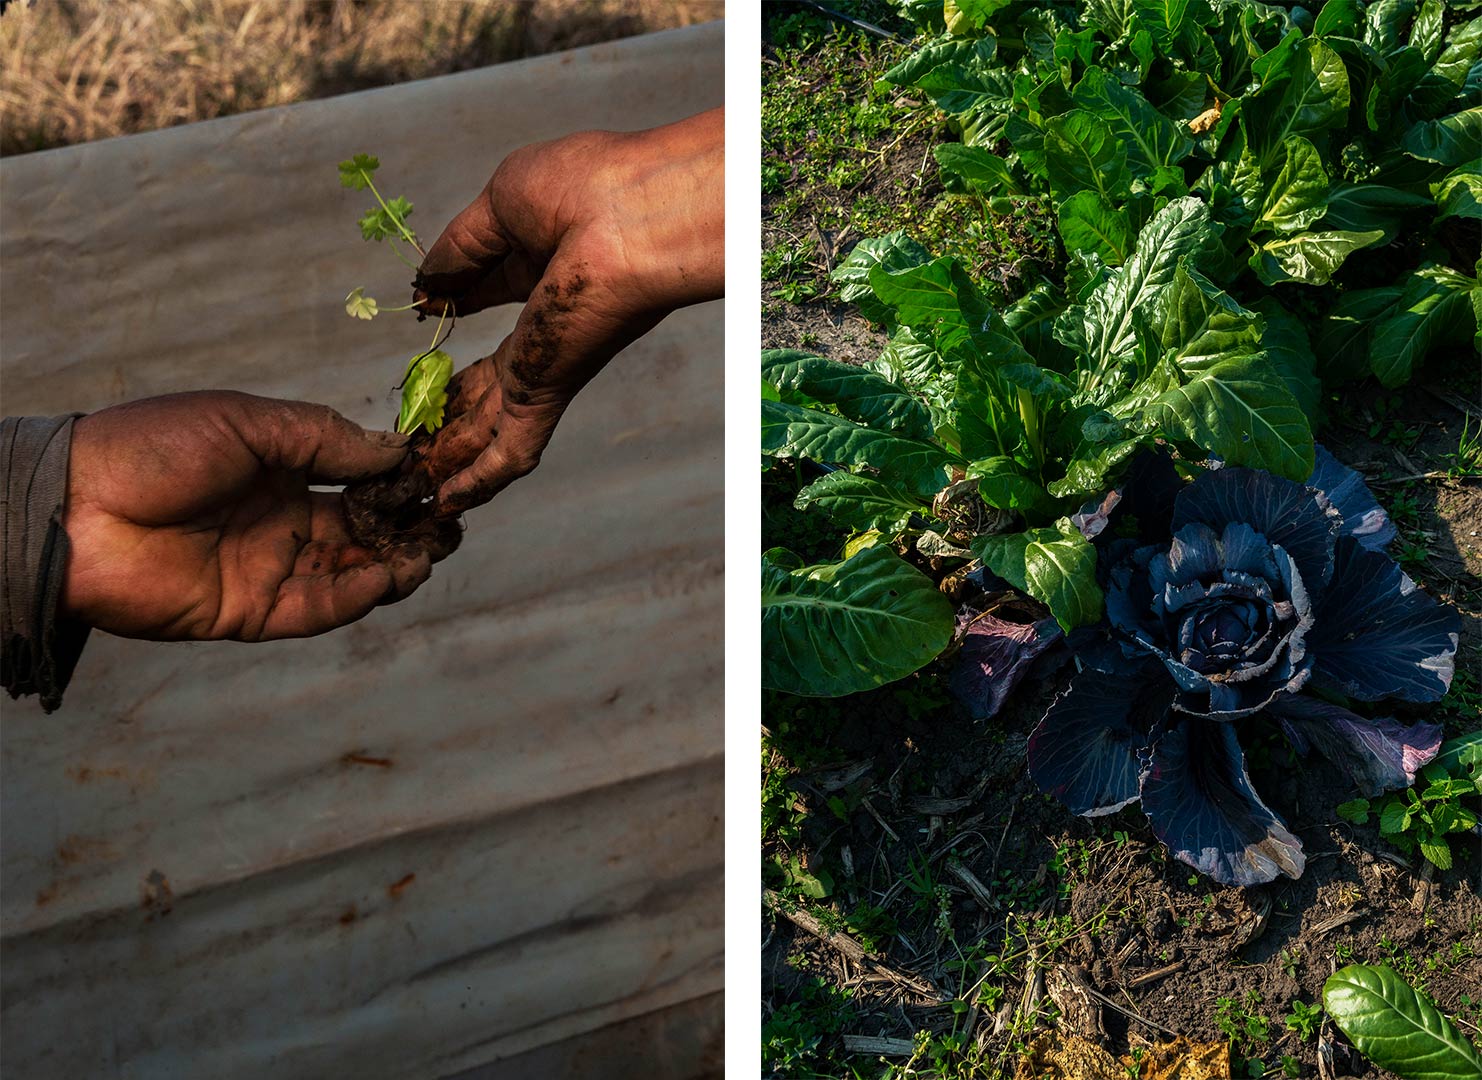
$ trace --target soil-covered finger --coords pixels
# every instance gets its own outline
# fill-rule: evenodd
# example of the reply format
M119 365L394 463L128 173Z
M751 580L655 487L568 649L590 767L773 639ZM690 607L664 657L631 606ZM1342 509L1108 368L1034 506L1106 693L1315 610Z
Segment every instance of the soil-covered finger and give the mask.
M384 562L391 574L391 584L377 604L383 605L394 603L406 598L430 578L433 560L429 551L422 544L404 543L396 546L385 553Z

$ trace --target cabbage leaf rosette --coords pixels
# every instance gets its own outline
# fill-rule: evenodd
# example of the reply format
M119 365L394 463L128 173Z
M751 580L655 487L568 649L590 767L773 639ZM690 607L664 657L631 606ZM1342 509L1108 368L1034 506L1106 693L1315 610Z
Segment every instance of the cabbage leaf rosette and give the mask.
M1148 508L1138 507L1143 540L1115 539L1118 493L1076 520L1099 547L1108 613L1103 636L1078 653L1083 668L1067 691L1053 703L1029 740L1028 764L1036 783L1083 816L1107 815L1139 799L1156 835L1181 860L1222 883L1247 886L1302 874L1305 860L1300 841L1254 791L1234 722L1262 713L1275 721L1300 754L1316 749L1341 767L1366 797L1410 785L1441 744L1440 725L1363 717L1332 700L1437 702L1449 689L1460 629L1457 611L1424 595L1384 550L1396 531L1359 476L1318 447L1316 469L1305 485L1250 468L1213 468L1186 485L1174 485L1162 540L1146 543Z

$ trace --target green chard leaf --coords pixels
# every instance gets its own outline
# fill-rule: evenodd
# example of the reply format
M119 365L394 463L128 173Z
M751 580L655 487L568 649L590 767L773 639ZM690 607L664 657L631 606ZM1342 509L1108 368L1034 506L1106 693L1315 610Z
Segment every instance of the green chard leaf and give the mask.
M1104 597L1095 575L1096 550L1067 518L1062 518L1051 528L1032 529L1019 533L981 536L972 542L972 550L990 570L1048 606L1059 624L1066 630L1096 622L1101 617Z
M914 495L930 499L947 484L946 466L966 463L934 444L864 427L836 415L781 402L762 401L762 452L766 455L804 458L822 463L870 466L905 487Z
M1424 116L1433 117L1463 92L1469 74L1482 56L1482 16L1478 16L1447 34L1445 45L1428 72L1420 79L1411 94L1411 100Z
M1087 251L1096 253L1105 263L1115 266L1123 264L1130 253L1132 245L1132 230L1126 211L1116 209L1095 191L1083 190L1072 195L1059 206L1058 218L1061 237L1068 251Z
M1431 185L1431 191L1440 210L1437 220L1453 217L1482 219L1482 172L1464 168L1449 174L1439 182Z
M1453 167L1476 161L1482 144L1482 105L1433 120L1417 123L1407 130L1401 140L1402 149L1412 157Z
M1147 405L1147 417L1168 433L1175 433L1209 453L1216 454L1230 464L1259 468L1298 482L1310 476L1315 462L1312 432L1307 417L1281 377L1261 352L1222 359L1202 368L1193 378L1164 392Z
M869 283L871 268L879 266L891 272L930 262L930 255L921 245L902 232L894 232L881 237L862 240L831 274L831 280L841 285L840 299L855 304L866 318L875 323L889 324L891 310L876 299Z
M1126 148L1128 166L1133 176L1147 178L1161 167L1173 165L1185 158L1193 149L1193 142L1174 120L1155 109L1141 93L1122 84L1117 78L1098 67L1090 67L1071 93L1077 107L1104 120L1117 140Z
M794 504L800 511L814 505L819 507L839 526L859 532L876 530L884 534L894 535L906 530L913 514L927 512L928 508L923 500L910 496L876 479L840 470L822 477L799 491Z
M1127 152L1107 122L1087 111L1076 109L1047 120L1045 143L1049 184L1058 201L1084 190L1094 191L1110 204L1126 198L1130 191L1131 175L1128 168Z
M1259 224L1281 233L1290 233L1307 228L1324 216L1328 209L1325 199L1328 188L1328 177L1316 147L1304 137L1295 134L1284 142L1285 160L1277 176L1268 189L1258 220Z
M762 566L762 684L766 688L807 696L840 696L872 689L908 675L933 660L950 641L954 623L953 605L924 574L905 562L886 545L867 547L843 562L792 570L796 556L781 560L764 556Z
M1293 135L1306 136L1344 123L1350 101L1349 81L1342 59L1332 48L1314 37L1295 41L1260 90L1245 100L1243 110L1252 149L1265 165L1274 165L1280 158L1287 138Z
M1320 323L1314 344L1319 362L1318 369L1324 382L1335 383L1369 375L1368 342L1374 326L1392 314L1403 290L1398 284L1368 289L1356 290L1343 294Z
M1313 231L1251 245L1254 249L1248 264L1262 283L1272 285L1284 282L1299 282L1315 285L1325 285L1351 252L1378 243L1384 236L1382 229L1363 232L1337 231Z
M453 358L443 350L439 349L414 357L410 362L404 379L401 406L397 423L397 432L411 434L421 427L432 434L442 425L447 399L446 387L453 373Z
M1446 340L1463 338L1472 327L1470 292L1477 284L1474 280L1445 267L1425 266L1413 272L1401 282L1403 289L1391 312L1373 327L1369 350L1371 370L1384 386L1395 387L1408 381L1416 365L1425 358L1435 344Z
M780 400L806 406L816 401L831 405L847 418L870 427L897 432L909 438L930 439L932 435L930 414L925 406L893 382L867 369L795 350L767 350L762 353L762 376L780 392Z
M1335 972L1325 983L1322 1002L1328 1014L1359 1052L1379 1066L1406 1080L1471 1080L1482 1075L1482 1056L1428 998L1411 987L1391 968L1352 964Z
M1025 194L1004 160L985 147L969 146L959 143L947 143L935 147L934 154L944 178L956 180L968 189L989 194L1004 194L1021 195Z

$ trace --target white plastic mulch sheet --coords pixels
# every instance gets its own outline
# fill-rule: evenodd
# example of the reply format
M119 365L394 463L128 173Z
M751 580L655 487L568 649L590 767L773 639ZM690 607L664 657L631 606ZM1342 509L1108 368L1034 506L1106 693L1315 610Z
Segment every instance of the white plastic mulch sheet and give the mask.
M465 544L413 598L323 638L266 645L160 645L94 635L60 713L6 700L1 728L3 1004L0 1031L6 1077L436 1077L525 1053L718 995L722 979L722 307L715 303L678 313L616 360L568 412L538 471L467 517ZM721 103L723 27L713 24L469 73L0 162L3 401L8 414L88 410L151 394L215 386L330 403L362 423L389 427L397 412L391 386L431 332L406 316L349 320L342 299L357 284L389 305L408 293L409 271L357 233L368 195L340 188L335 163L360 151L380 156L385 192L414 200L414 223L427 238L476 194L502 156L521 145L585 128L645 128ZM488 352L513 323L512 308L462 321L449 347L462 364ZM697 1063L665 1053L648 1075L688 1076Z

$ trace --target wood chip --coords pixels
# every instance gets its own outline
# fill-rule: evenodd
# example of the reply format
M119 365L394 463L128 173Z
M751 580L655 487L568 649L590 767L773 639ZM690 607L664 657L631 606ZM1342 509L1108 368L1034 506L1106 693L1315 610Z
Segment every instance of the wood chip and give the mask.
M1359 911L1347 911L1331 917L1313 925L1309 930L1313 935L1320 936L1338 928L1357 921L1363 917L1363 913Z
M861 803L891 839L896 842L900 843L900 837L873 805L872 801L868 798L863 798Z
M860 943L845 933L828 931L814 916L792 904L787 903L782 896L774 890L763 889L763 900L773 911L783 915L797 926L833 947L848 959L862 964L870 955Z
M971 896L987 911L996 912L1001 911L1001 906L987 887L956 856L948 858L945 865L946 870L961 883Z
M845 1050L851 1053L874 1055L909 1057L915 1053L915 1046L912 1040L848 1034L843 1034L842 1039Z
M1126 985L1130 988L1137 988L1159 980L1183 968L1184 964L1183 959L1164 966L1138 975L1127 980Z

